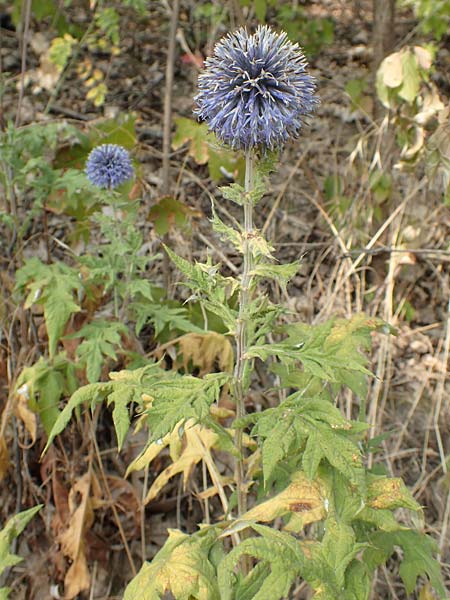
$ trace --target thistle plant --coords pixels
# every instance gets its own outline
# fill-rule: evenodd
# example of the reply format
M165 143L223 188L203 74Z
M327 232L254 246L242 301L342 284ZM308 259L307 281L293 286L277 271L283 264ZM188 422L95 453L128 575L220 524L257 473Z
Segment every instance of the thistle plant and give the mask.
M204 72L199 77L199 92L195 99L197 106L195 113L205 121L220 140L233 148L243 149L247 152L280 150L287 140L298 136L304 116L310 113L318 101L314 95L315 85L313 77L307 73L307 62L299 46L290 42L286 33L277 34L267 26L260 26L254 35L249 35L246 29L242 28L230 34L217 44L212 57L206 59Z
M312 111L316 103L314 79L307 72L306 60L298 45L290 43L285 33L277 34L266 26L260 26L254 35L249 35L246 29L242 28L230 34L215 47L213 56L206 60L205 71L199 76L199 92L195 99L197 106L195 112L206 121L219 140L232 147L244 150L246 163L245 184L243 192L232 198L243 206L244 222L242 237L242 276L240 284L238 313L235 330L236 352L233 387L233 394L236 405L236 415L238 419L245 416L245 398L250 380L249 373L252 362L247 356L251 315L249 310L254 286L254 262L258 255L253 247L256 237L253 224L253 208L261 195L259 190L255 190L255 163L258 156L272 150L280 150L289 137L298 137L303 117ZM243 467L242 429L237 428L236 443L239 454L236 472L238 508L239 516L246 511L246 500Z
M218 43L200 78L195 111L225 145L244 151L246 162L245 185L233 184L220 190L225 199L241 206L243 222L223 223L212 206L212 225L216 232L243 256L240 277L225 276L210 260L193 264L166 249L192 292L190 298L200 302L204 312L221 320L224 335L210 330L195 334L195 343L206 340L209 370L197 377L188 373L189 361L185 356L183 373L152 362L141 368L110 374L110 381L91 384L76 391L56 421L46 447L64 429L76 407L105 402L112 406L119 451L131 427L130 406L138 407L138 428L148 426L148 443L128 467L127 473L147 467L166 448L170 448L171 463L152 483L145 500L150 503L173 476L182 473L185 489L196 465L203 463L204 498L210 498L216 522L211 523L210 509L205 510L205 523L190 535L170 529L167 541L151 562L145 562L125 592L124 600L156 600L169 594L177 600L275 600L287 597L293 585L303 579L319 600L368 600L377 566L384 564L399 546L404 556L399 572L408 594L413 592L418 576L427 576L441 598L446 593L433 555L435 543L422 532L396 520L397 507L416 512L420 523L422 511L401 480L365 468L365 454L373 448L362 408L357 420L346 419L337 407L338 396L345 385L354 393L363 408L367 392L368 360L362 351L369 349L372 330L387 328L382 321L357 314L351 320L335 319L313 327L299 322L259 290L260 280L271 280L285 289L300 264L276 264L271 246L254 225L252 212L266 191L265 180L287 140L297 137L306 118L317 104L314 81L300 47L267 27L259 27L253 35L241 28ZM254 383L254 360L264 361L279 399L256 413L247 410L247 394ZM229 452L236 463L232 473L218 469L215 451ZM180 340L180 348L194 356L189 333ZM220 404L228 394L236 409L231 411ZM229 365L230 340L235 342Z
M85 169L86 175L90 182L97 187L112 190L132 178L134 172L129 154L127 150L121 146L114 144L103 144L94 148L90 153L87 160Z
M105 293L112 288L114 299L114 314L115 318L123 317L128 304L128 297L130 293L130 283L136 272L145 267L146 260L136 254L142 245L142 237L135 227L136 215L130 202L124 203L122 198L116 189L134 177L134 171L129 153L124 147L114 144L103 144L94 148L90 153L86 161L85 172L87 178L91 183L102 191L104 203L112 209L112 215L98 213L94 219L100 226L101 232L109 243L102 246L102 257L99 261L95 256L86 256L85 262L93 276L97 276L105 286ZM119 302L122 297L121 308L119 312Z

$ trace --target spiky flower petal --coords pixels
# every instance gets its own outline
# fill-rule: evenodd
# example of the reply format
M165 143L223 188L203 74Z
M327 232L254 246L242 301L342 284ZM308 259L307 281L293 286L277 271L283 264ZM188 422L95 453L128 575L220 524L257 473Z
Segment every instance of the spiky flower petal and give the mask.
M93 149L90 153L86 163L85 172L88 179L96 187L113 189L128 180L132 178L134 172L128 151L124 147L114 144L103 144Z
M304 116L313 110L318 101L315 95L315 79L306 72L307 62L299 46L290 42L285 32L277 33L267 26L259 26L253 35L249 35L245 28L241 28L227 36L217 43L212 56L206 59L204 72L199 76L199 92L195 98L196 106L195 113L209 124L210 128L221 141L236 149L267 148L271 150L282 147L289 138L298 136Z

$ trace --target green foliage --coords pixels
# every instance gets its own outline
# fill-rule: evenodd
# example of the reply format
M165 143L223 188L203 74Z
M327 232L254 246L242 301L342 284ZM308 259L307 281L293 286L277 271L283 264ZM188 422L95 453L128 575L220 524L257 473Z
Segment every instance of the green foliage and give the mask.
M192 265L184 259L174 254L167 246L166 250L176 266L183 274L186 280L185 283L194 293L194 298L200 301L207 310L216 315L223 320L224 325L232 332L235 327L235 311L230 307L229 302L236 289L238 284L233 278L229 277L225 278L218 273L219 265L212 265L210 261L204 264L198 263Z
M44 205L53 192L57 180L62 171L53 168L52 161L59 144L71 143L79 138L78 131L73 127L64 123L31 124L17 129L10 121L5 130L0 133L0 184L5 189L7 199L14 188L14 193L19 199L29 195L32 199L31 205L26 212L26 218L21 222L11 223L18 229L19 238L23 235L34 218L41 212Z
M277 11L276 20L282 29L287 32L289 37L292 41L297 42L301 45L307 56L313 56L319 53L322 47L333 42L334 36L334 22L329 18L315 18L306 16L305 11L301 7L284 4L279 7Z
M395 547L401 547L403 554L402 563L400 567L400 575L405 585L407 593L411 594L415 589L416 581L419 576L428 576L433 586L442 599L446 596L446 592L438 564L432 554L437 551L436 543L427 536L417 531L411 530L402 531L388 532L381 531L375 532L370 536L371 548L367 548L364 553L364 560L374 568L384 563L393 554Z
M22 561L20 557L10 553L9 549L13 540L21 534L30 520L37 514L43 505L38 505L30 509L21 512L10 518L0 532L0 575L7 569L16 565ZM8 598L10 589L3 587L0 590L0 598Z
M292 324L285 328L288 334L285 340L279 343L250 347L247 354L265 360L270 356L277 356L282 364L274 368L281 377L283 385L297 387L296 378L300 387L306 384L310 385L316 380L345 385L362 397L367 393L366 377L371 373L366 368L367 358L360 352L360 348L367 348L370 344L370 331L383 328L384 324L380 319L367 318L364 314L354 316L351 320L335 319L314 327L301 323ZM302 369L298 369L301 362ZM305 374L310 377L305 379Z
M76 353L81 365L85 367L88 380L91 384L96 382L100 379L101 370L106 358L117 360L116 349L121 345L121 335L126 335L128 330L125 325L119 322L101 320L97 320L83 326L80 330L68 337L72 339L77 338L85 338L77 348Z
M189 223L189 217L196 215L195 211L176 199L170 196L164 197L157 203L152 206L148 214L148 219L154 223L157 234L163 236L171 229L175 226L180 229L186 229Z
M235 422L234 426L242 427L251 423L254 424L252 434L260 437L264 483L270 481L276 468L280 462L294 456L301 461L302 468L311 480L315 477L322 460L326 459L334 468L360 489L364 491L365 481L358 442L362 432L367 428L364 424L347 421L328 399L318 396L305 398L302 391L288 397L275 408L268 409L262 413L253 413Z
M28 405L31 410L39 415L46 433L48 436L60 413L59 403L63 395L72 394L76 390L78 383L75 374L75 366L62 354L57 354L52 361L45 360L42 356L33 366L24 368L19 376L16 385L16 392L28 398Z
M125 408L133 402L144 412L150 432L149 443L162 438L174 428L177 423L186 421L191 418L199 422L209 422L209 407L218 400L222 386L229 380L229 375L221 373L208 375L202 379L190 376L182 376L175 372L164 371L158 364L153 364L133 371L122 371L110 374L111 381L103 383L93 383L81 388L74 393L54 424L46 448L47 449L55 437L63 431L76 408L84 404L92 406L107 399L108 404L114 403L113 419L120 448L129 428L130 420L128 412ZM145 401L152 403L150 409L145 409Z
M62 35L71 29L58 4L55 0L32 0L31 7L32 14L37 20L52 19L52 24L61 36ZM13 2L4 3L12 6L12 17L13 21L16 26L20 23L23 8L21 0L13 0ZM65 6L72 0L65 0Z
M72 314L81 310L77 295L82 289L82 284L78 270L61 263L50 265L46 265L36 258L31 258L17 271L16 282L16 289L20 291L27 291L24 307L29 308L33 305L43 305L44 316L49 342L49 352L51 359L55 355L58 342L62 336L68 320Z
M114 8L110 7L105 7L107 8L102 8L96 13L95 18L96 23L98 27L102 32L110 41L114 45L119 45L119 16L117 12Z
M50 61L58 67L62 71L66 66L72 53L73 47L76 41L73 37L68 34L63 35L65 36L53 39L51 45L49 53L49 57Z
M303 571L307 561L300 544L293 536L262 525L252 524L252 528L260 536L247 538L230 551L224 559L219 563L218 574L218 579L222 600L233 600L237 598L246 598L253 600L264 600L268 598L277 600L287 595L293 582ZM258 561L257 565L245 578L235 574L235 569L244 555L253 557Z
M146 15L148 8L148 4L146 0L122 0L123 5L132 8L142 15Z
M404 4L412 6L416 16L419 20L420 26L424 33L428 34L432 34L437 41L441 40L444 35L448 34L450 23L450 0L403 0Z

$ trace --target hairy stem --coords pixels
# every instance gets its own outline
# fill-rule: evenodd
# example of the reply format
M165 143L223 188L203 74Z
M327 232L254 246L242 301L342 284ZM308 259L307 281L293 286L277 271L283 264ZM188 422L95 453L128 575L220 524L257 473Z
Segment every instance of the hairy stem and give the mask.
M243 205L244 211L243 256L243 268L239 301L239 306L236 330L236 360L234 374L234 394L236 405L236 413L237 419L245 416L245 400L246 392L245 377L249 359L245 358L248 344L248 306L251 299L250 294L252 279L253 258L250 241L253 231L253 204L248 194L253 189L254 175L254 157L251 151L246 151L245 195ZM236 446L239 453L236 463L237 499L239 516L246 512L247 504L247 492L244 477L243 435L241 429L237 429L235 439Z

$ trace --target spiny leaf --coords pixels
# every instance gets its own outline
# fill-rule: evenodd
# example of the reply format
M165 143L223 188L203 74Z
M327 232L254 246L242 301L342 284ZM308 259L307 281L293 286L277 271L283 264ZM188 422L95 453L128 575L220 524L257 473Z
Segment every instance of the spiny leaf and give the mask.
M221 187L219 189L225 199L232 201L239 205L243 204L245 196L245 190L240 184L234 183L227 186Z
M129 421L125 413L125 405L135 402L142 407L144 395L152 399L151 407L145 411L146 419L152 434L150 442L162 438L175 427L178 422L192 418L199 422L209 418L209 408L211 404L218 401L222 386L229 381L230 375L221 373L208 375L201 379L189 376L182 376L172 371L165 371L157 364L152 364L132 372L126 370L110 374L111 382L90 384L78 389L72 396L55 423L50 434L44 453L56 436L63 431L70 419L74 409L82 404L92 405L107 399L118 404L113 417L118 426L117 433L120 445L123 441Z
M95 401L103 400L105 396L112 392L114 388L114 386L112 382L90 384L80 388L73 394L64 408L59 415L49 435L47 443L42 453L45 454L56 436L60 434L65 428L71 419L73 411L79 406L85 403L89 404Z
M213 203L212 204L212 211L213 217L211 221L214 231L218 233L222 239L231 242L238 252L242 253L243 241L241 228L238 230L226 225L218 216Z
M120 389L112 392L108 397L108 405L114 402L114 407L112 415L115 430L118 442L118 450L120 451L130 426L130 417L128 405L132 403L136 398L136 391L131 388L124 389L121 385Z
M261 278L273 279L278 282L282 289L285 289L287 284L298 271L300 263L296 261L295 263L280 265L276 265L264 263L256 265L252 270L252 274Z
M200 300L206 309L221 318L230 332L234 332L236 321L236 312L229 307L228 303L230 298L234 293L238 286L238 281L230 277L224 277L219 274L220 265L213 265L209 260L205 263L198 263L192 264L177 255L167 247L165 247L168 254L177 267L185 276L187 280L185 284L195 292L192 298Z
M297 364L301 363L305 372L310 374L319 379L335 383L346 384L354 391L360 395L364 395L366 391L365 377L371 373L366 367L367 358L360 352L360 348L367 348L370 344L370 335L371 331L384 327L384 323L379 319L369 318L364 315L355 315L351 320L336 319L320 325L312 326L301 323L294 323L285 328L288 335L284 341L274 344L259 345L248 348L247 357L258 357L264 360L273 355L278 356L283 362L286 368L293 370L298 369Z

